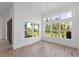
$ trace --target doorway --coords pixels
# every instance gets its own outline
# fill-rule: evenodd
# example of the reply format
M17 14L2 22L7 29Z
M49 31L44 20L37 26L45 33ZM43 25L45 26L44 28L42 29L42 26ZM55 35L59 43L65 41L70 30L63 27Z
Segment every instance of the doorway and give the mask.
M7 23L7 39L11 45L12 43L12 17Z

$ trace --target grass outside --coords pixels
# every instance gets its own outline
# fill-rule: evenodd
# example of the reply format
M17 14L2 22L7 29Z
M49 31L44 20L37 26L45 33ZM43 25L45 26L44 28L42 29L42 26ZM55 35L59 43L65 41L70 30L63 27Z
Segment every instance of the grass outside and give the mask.
M33 32L33 37L35 37L39 35L39 32Z
M25 31L25 37L32 37L32 34L34 38L35 37L39 35L39 32L32 32L32 30L29 30Z
M25 37L32 37L32 31L30 30L31 31L27 30L29 31L25 31Z
M51 33L45 32L45 36L47 37L54 38L66 38L66 32L62 33Z

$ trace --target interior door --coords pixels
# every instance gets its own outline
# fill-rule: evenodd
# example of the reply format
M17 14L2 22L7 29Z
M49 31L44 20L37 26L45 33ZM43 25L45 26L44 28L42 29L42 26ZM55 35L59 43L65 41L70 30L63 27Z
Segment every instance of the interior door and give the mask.
M12 44L12 19L10 19L7 23L7 38L10 44Z

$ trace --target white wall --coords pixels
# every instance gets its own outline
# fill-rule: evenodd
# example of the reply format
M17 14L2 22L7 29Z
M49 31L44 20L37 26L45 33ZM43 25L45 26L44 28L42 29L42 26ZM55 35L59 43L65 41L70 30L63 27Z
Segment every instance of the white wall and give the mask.
M0 15L0 39L2 39L1 30L2 32L2 17Z
M7 20L5 22L5 31L6 29L5 33L5 37L7 40L7 23L12 17L12 25L13 26L13 22L14 16L14 10L13 3L10 3L9 8L7 11L7 12L3 17L3 19ZM12 32L13 31L13 27L12 27ZM13 36L13 32L12 33Z
M0 20L0 39L5 39L5 21L2 17L1 15Z
M1 39L7 39L7 23L12 17L13 19L13 3L11 3L10 2L9 7L10 8L6 9L6 13L2 14L0 18L0 35Z
M35 9L32 9L32 7L30 7L27 5L27 3L22 3L22 2L21 3L14 3L14 20L13 20L13 23L14 25L13 28L15 29L13 31L14 32L13 40L15 41L13 42L13 49L19 48L32 43L31 44L40 40L40 37L41 35L39 37L32 37L32 38L24 38L24 34L26 34L24 33L24 24L25 22L33 22L33 23L36 23L40 25L40 16ZM28 16L30 17L28 18ZM40 28L42 28L40 27ZM40 30L41 30L41 29Z
M75 48L78 48L78 8L77 4L73 4L75 5L61 7L55 10L53 10L49 12L47 13L49 14L43 14L42 17L42 24L41 28L43 29L41 29L42 33L41 31L42 40L48 41L51 42L57 43L68 46ZM65 12L66 11L72 11L73 12L72 15L73 13L72 22L72 39L71 40L67 39L53 38L48 38L44 36L44 25L43 18L49 16L54 15L58 13Z
M14 13L13 28L13 49L19 48L26 45L39 41L40 39L51 42L58 43L60 44L69 46L74 48L78 48L78 34L77 36L78 32L78 24L77 26L78 22L78 8L77 4L71 5L72 6L61 7L58 9L50 11L48 14L43 14L43 17L46 17L48 15L49 16L59 13L67 11L72 11L73 12L72 23L72 39L71 40L67 39L68 40L62 39L57 38L59 39L56 38L48 38L44 36L44 25L43 21L40 21L40 19L42 19L39 14L36 10L31 8L31 7L26 4L28 3L14 3ZM30 22L37 23L41 25L40 30L40 37L38 38L39 37L35 38L37 37L28 38L24 38L24 23L26 22ZM29 19L28 17L29 15Z
M78 54L79 52L79 22L78 24ZM78 4L78 23L79 21L79 2Z

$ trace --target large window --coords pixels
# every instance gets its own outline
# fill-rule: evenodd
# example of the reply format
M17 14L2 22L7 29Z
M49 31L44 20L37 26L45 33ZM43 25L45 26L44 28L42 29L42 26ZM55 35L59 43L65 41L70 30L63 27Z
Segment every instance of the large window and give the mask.
M66 13L64 13L54 16L52 17L54 18L50 18L50 20L45 22L45 36L47 37L60 38L71 39L71 34L72 24L71 20L72 16L72 13L70 12Z
M39 35L39 25L37 24L35 24L27 22L25 24L25 38L32 37L40 36Z

